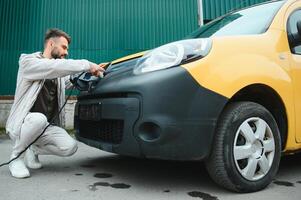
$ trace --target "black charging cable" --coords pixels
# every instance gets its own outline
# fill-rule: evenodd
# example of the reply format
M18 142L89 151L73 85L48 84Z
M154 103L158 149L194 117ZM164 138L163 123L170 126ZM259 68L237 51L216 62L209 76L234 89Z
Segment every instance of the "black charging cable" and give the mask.
M19 158L25 151L41 137L49 126L52 125L53 125L54 120L57 119L65 106L68 100L72 94L73 90L74 90L75 86L73 85L70 92L63 105L58 112L51 120L48 125L44 128L40 135L34 140L22 151L15 157L9 161L5 163L0 164L0 167L10 164L11 162Z

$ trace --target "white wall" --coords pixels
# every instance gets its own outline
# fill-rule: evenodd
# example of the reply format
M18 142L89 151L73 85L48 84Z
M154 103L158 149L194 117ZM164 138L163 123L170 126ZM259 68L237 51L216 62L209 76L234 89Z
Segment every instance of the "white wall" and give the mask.
M14 100L0 100L0 127L5 127L5 124L7 120L9 114L13 101ZM66 114L65 112L66 121L65 128L68 129L73 129L73 123L74 109L76 101L77 100L68 100L65 109Z

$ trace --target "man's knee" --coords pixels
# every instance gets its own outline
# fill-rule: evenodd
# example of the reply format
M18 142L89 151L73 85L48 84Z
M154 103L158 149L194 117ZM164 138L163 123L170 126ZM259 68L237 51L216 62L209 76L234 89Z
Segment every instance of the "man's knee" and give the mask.
M75 141L71 142L70 143L60 147L59 148L61 152L61 156L70 156L74 154L77 150L78 149L77 142Z
M36 112L32 113L29 113L26 117L24 121L24 124L28 125L26 126L31 126L39 129L43 129L45 126L46 128L47 122L48 124L46 116L44 114Z

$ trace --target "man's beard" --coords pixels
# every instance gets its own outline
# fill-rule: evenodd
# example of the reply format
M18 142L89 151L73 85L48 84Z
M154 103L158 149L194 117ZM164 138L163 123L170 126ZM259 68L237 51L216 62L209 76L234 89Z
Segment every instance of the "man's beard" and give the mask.
M51 51L51 54L52 58L57 59L61 59L62 57L62 56L59 52L56 47Z

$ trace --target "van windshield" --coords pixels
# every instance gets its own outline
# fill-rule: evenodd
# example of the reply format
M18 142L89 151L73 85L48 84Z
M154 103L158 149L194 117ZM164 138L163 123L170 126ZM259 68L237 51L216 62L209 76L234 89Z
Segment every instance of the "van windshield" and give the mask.
M276 1L255 6L228 14L217 19L201 27L186 37L187 38L204 38L214 36L246 35L253 34L260 34L266 32L272 21L272 20L284 2L285 1Z

